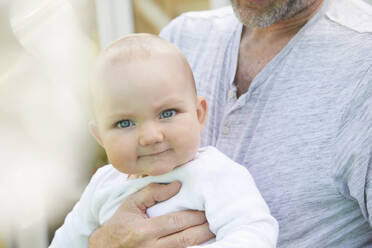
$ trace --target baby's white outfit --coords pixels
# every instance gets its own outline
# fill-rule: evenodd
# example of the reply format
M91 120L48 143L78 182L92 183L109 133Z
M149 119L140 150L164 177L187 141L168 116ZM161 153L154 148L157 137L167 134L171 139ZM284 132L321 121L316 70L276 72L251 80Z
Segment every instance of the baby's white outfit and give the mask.
M97 228L112 217L126 197L151 183L167 183L178 180L183 183L179 193L171 199L157 204L147 210L148 217L153 217L177 211L190 209L204 211L211 231L216 234L216 240L209 241L208 244L192 247L215 248L272 248L276 246L278 231L278 225L275 219L270 215L270 211L258 190L250 174L247 169L233 161L213 147L200 148L194 160L165 174L158 176L151 176L135 179L127 179L127 175L118 171L110 165L105 166L97 171L86 188L80 200L67 216L63 225L56 232L50 248L83 248L88 247L88 237Z

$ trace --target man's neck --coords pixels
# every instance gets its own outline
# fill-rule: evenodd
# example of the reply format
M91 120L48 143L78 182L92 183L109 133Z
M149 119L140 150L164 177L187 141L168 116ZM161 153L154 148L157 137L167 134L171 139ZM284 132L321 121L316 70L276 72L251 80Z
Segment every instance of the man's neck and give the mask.
M235 84L238 88L237 95L238 97L247 91L251 82L262 69L280 52L311 17L319 10L324 0L315 0L312 4L289 19L283 20L265 28L243 28L239 52L239 58L237 72L235 78Z
M244 27L243 32L242 39L246 39L258 41L263 40L274 40L286 37L293 37L306 23L313 16L314 16L321 7L324 0L315 0L313 3L301 11L291 18L285 19L275 23L268 27L260 28L250 28Z

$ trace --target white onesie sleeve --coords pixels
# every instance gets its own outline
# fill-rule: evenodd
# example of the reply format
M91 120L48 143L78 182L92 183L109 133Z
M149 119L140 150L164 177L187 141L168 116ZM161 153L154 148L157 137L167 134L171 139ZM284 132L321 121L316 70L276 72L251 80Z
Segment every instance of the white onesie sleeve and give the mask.
M271 248L276 247L278 232L278 226L277 222L270 214L269 209L257 188L248 170L242 166L234 162L216 149L212 147L208 147L208 161L202 161L207 157L200 156L200 163L208 166L208 175L198 174L204 178L195 181L204 184L200 188L203 195L205 212L211 231L216 234L216 242L201 247L206 248ZM194 246L191 248L198 248L202 246Z
M51 243L49 248L88 248L88 239L90 235L99 225L98 220L92 210L94 209L95 201L95 193L100 184L100 182L104 181L102 177L107 177L107 174L111 168L109 167L103 167L97 171L94 175L86 188L83 193L79 201L75 205L71 212L66 217L63 225L57 230Z

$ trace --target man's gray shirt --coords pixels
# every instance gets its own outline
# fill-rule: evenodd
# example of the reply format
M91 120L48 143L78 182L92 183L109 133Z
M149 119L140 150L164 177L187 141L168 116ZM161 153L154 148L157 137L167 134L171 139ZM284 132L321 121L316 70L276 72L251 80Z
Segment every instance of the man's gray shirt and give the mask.
M274 217L280 222L279 247L293 248L306 247L372 247L372 96L372 11L370 6L360 0L332 0L324 3L322 8L289 43L254 79L248 91L237 99L234 83L242 25L235 17L230 7L214 11L187 13L176 19L162 31L161 35L181 48L191 65L196 81L198 94L206 96L209 106L208 119L202 135L202 146L213 145L233 159L247 167L253 176Z

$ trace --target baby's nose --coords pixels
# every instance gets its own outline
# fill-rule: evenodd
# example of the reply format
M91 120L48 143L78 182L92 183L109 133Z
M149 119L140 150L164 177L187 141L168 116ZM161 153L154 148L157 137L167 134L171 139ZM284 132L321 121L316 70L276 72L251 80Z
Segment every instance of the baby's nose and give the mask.
M145 124L140 128L139 143L142 146L147 146L158 143L162 142L164 140L164 136L160 128L157 124L153 123L148 123L146 124Z

